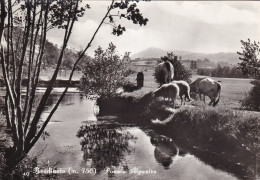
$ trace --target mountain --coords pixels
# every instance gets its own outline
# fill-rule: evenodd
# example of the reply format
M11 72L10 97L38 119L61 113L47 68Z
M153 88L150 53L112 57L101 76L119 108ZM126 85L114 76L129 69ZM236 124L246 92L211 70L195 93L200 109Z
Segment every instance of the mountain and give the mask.
M145 50L131 56L131 59L140 58L161 58L159 57L164 56L166 55L168 51L157 48L152 47L150 48L149 48Z
M142 58L140 59L147 58L159 58L163 56L167 55L167 52L172 52L177 55L182 57L182 60L196 60L200 59L203 60L206 58L213 62L217 62L216 63L223 61L221 62L226 62L230 64L237 64L239 61L240 63L239 56L237 53L230 52L224 53L225 52L215 53L197 53L185 51L164 50L157 48L152 47L145 50L135 54L131 56L131 59Z

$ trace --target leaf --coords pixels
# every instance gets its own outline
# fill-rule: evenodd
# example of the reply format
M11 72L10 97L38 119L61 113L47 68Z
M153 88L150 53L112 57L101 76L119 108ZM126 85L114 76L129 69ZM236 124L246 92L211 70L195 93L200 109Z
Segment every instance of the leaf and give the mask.
M110 21L112 24L113 20L113 17L111 16L109 16Z

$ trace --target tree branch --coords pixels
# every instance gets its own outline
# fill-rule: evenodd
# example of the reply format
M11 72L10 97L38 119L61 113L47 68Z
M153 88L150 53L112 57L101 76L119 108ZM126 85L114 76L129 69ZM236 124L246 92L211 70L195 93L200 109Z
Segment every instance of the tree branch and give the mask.
M67 86L66 87L59 99L52 110L43 124L40 130L34 138L33 138L31 143L30 144L29 149L26 150L26 152L29 152L30 150L38 140L49 122L52 116L58 107L65 95L71 82L73 75L77 65L84 55L85 53L91 45L97 33L101 27L103 23L107 17L112 8L113 8L114 0L112 0L112 2L107 12L100 23L98 27L94 33L90 41L86 47L75 62L73 66L72 71L71 71Z

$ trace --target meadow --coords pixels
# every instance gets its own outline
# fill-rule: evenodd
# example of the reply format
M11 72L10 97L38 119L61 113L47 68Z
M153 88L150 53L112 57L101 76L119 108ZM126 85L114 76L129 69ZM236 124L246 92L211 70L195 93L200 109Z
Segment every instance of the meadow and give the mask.
M111 106L118 110L116 114L124 120L129 119L129 122L149 126L157 132L173 139L177 145L192 153L209 164L218 168L232 173L242 179L252 179L259 169L255 170L255 159L259 151L260 143L259 128L260 130L259 112L253 111L247 111L242 109L239 101L243 99L252 86L249 79L223 78L211 77L215 80L221 83L221 96L219 104L215 107L209 106L203 102L195 99L191 102L186 103L186 105L180 106L180 100L178 99L176 109L172 108L172 104L160 100L146 101L146 94L157 89L159 85L154 82L153 70L144 70L144 87L136 91L129 93L123 93L121 97L117 100L113 100L113 104L108 104L100 109L106 109ZM136 73L130 77L130 81L136 82ZM193 75L191 82L202 76ZM209 98L206 98L206 103L209 103ZM116 101L118 106L114 106Z
M221 83L221 94L220 101L218 105L221 106L227 106L230 108L236 109L240 109L240 105L239 101L243 99L252 86L250 83L251 79L226 78L212 77L211 78ZM138 97L145 95L145 94L158 88L158 84L155 82L154 77L153 75L154 71L149 69L150 70L143 71L144 75L144 87L141 89L132 93L131 93L131 96ZM136 80L136 74L137 73L133 74L129 77L130 81L134 82L135 84ZM197 75L193 75L191 79L191 81L193 81L200 77L204 77ZM206 97L206 102L209 102L209 98ZM124 94L129 95L130 95L130 94L126 93Z

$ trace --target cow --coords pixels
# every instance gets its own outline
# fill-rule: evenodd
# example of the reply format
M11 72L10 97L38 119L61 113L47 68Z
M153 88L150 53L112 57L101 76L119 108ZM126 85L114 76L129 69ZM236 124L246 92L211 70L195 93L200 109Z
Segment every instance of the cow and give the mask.
M168 83L170 84L165 84L163 85L158 89L153 92L152 91L152 96L153 98L162 97L165 99L166 98L170 98L172 101L175 108L175 101L177 97L179 94L179 86L177 84L173 83Z
M203 99L205 103L205 96L208 96L211 100L209 104L209 105L213 105L214 108L218 103L220 99L220 95L221 87L220 83L210 78L198 78L198 79L190 84L190 90L191 92L195 92L197 95L198 93L201 101L201 95L204 95Z
M181 106L183 102L183 98L182 98L184 94L184 103L185 105L185 100L189 99L188 100L189 102L191 101L190 94L190 88L189 84L185 81L180 80L178 81L172 81L172 83L174 83L178 85L179 87L179 94L181 101Z
M169 61L165 61L165 62L160 63L156 66L155 71L155 77L156 81L160 84L161 87L164 84L170 83L173 79L174 75L174 70L173 66Z

